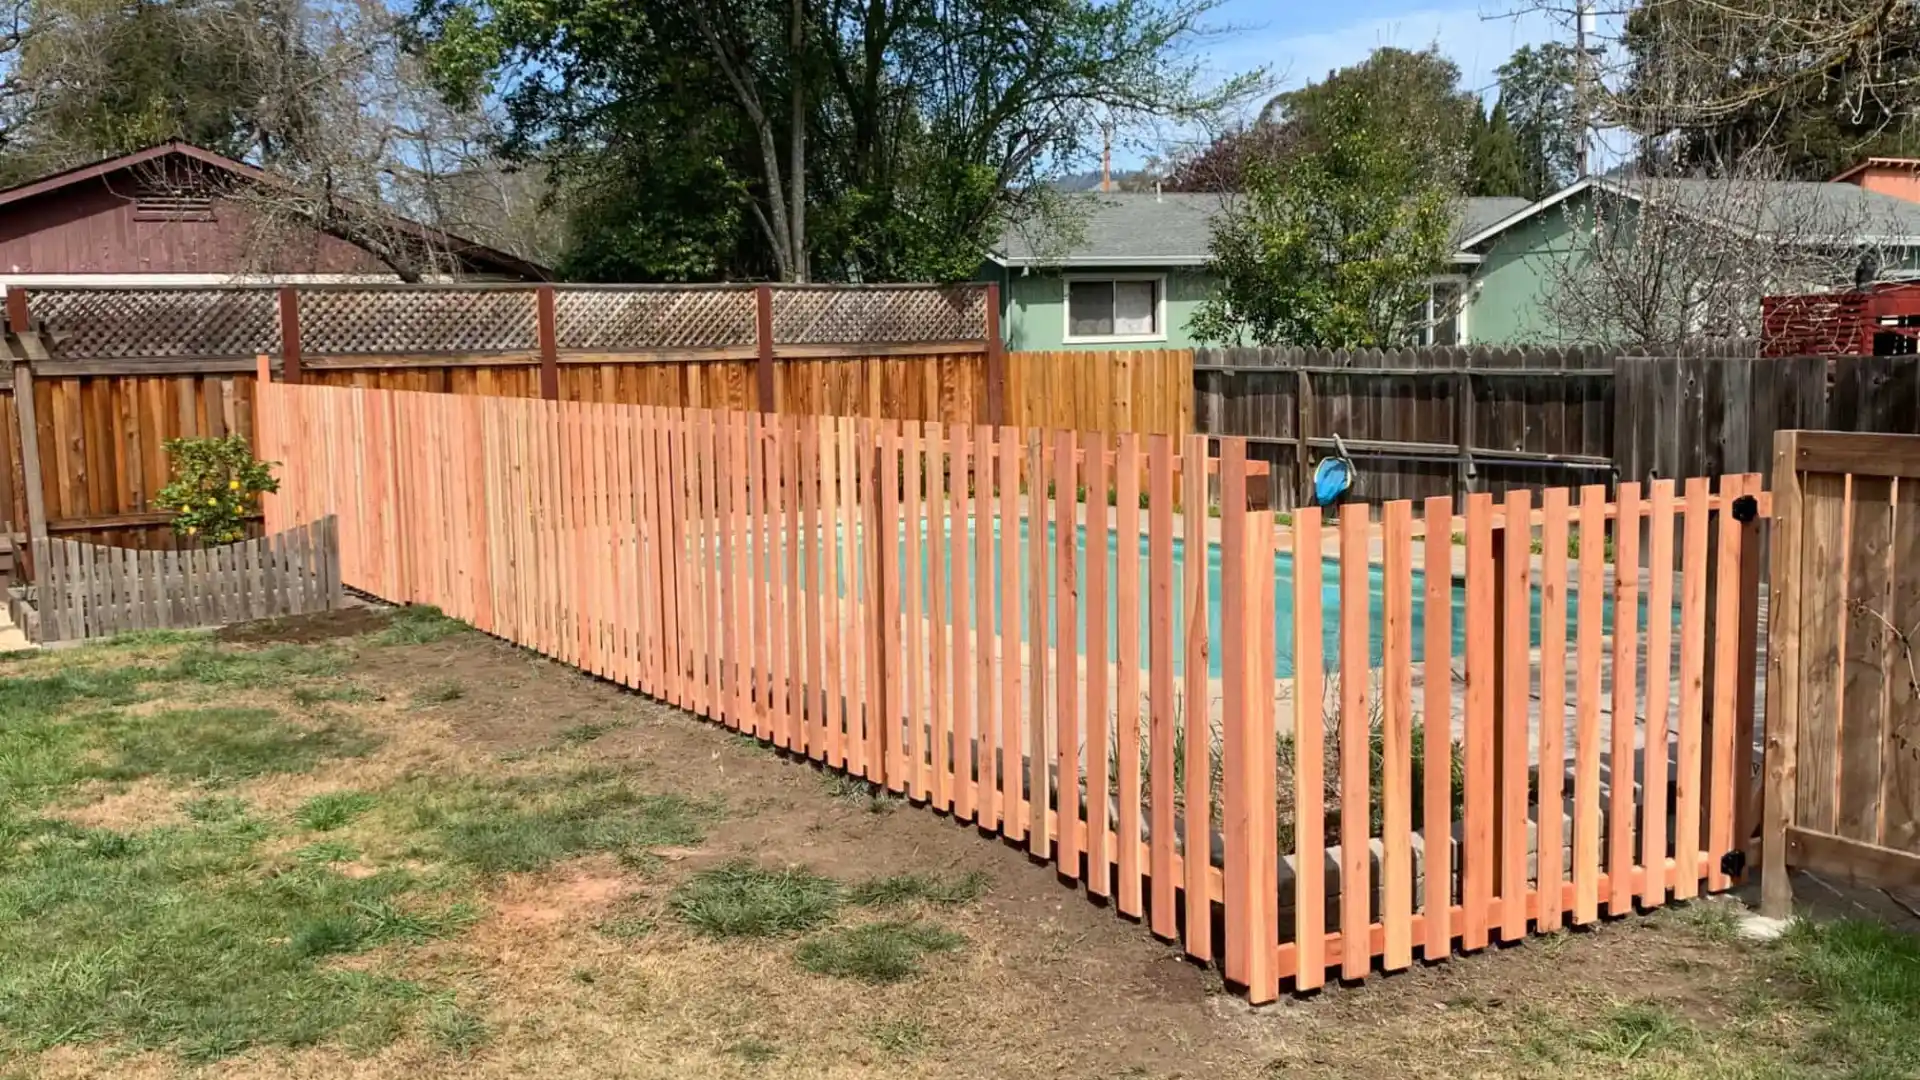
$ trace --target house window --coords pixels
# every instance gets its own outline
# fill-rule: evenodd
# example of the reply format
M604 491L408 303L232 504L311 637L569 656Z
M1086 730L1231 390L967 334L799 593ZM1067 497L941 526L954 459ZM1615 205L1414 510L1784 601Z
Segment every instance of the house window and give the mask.
M1412 337L1416 344L1427 346L1450 346L1466 344L1466 280L1449 278L1435 280L1429 284L1424 302L1416 308Z
M1147 277L1075 277L1067 280L1065 341L1070 342L1116 342L1164 340L1164 279L1158 276Z

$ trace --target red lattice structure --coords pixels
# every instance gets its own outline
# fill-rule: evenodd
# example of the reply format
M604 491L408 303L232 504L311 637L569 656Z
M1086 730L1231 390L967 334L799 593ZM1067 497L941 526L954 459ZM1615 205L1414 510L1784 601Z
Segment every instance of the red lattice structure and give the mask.
M1920 283L1897 283L1844 292L1765 297L1763 301L1763 356L1863 355L1913 355L1920 352Z

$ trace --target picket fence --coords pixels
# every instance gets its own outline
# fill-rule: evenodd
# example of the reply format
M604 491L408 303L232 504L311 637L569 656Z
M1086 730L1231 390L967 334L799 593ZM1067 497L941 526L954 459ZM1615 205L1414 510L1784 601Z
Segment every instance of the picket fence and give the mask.
M1085 433L271 384L261 373L260 453L282 463L268 528L337 514L345 583L390 601L434 604L477 627L883 787L1019 844L1203 962L1213 960L1254 1000L1447 954L1729 886L1752 818L1753 553L1756 476L1622 487L1611 503L1602 487L1467 498L1460 517L1446 498L1343 511L1297 510L1283 529L1273 513L1248 510L1245 442L1201 437ZM1184 557L1216 543L1219 561Z

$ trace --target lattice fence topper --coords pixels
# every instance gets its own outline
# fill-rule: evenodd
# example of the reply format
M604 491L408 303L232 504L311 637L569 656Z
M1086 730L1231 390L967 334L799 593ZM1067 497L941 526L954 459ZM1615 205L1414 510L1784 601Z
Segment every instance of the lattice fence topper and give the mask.
M753 347L757 341L755 292L750 288L722 288L706 287L611 289L558 287L555 292L555 333L558 349L597 350Z
M276 296L272 289L232 288L178 289L77 289L37 288L30 291L30 315L44 328L48 354L56 360L194 358L240 356L280 351L280 328Z
M299 294L301 348L308 354L430 353L474 353L532 351L538 349L536 300L532 289L484 289L411 286L407 288L304 289Z
M773 294L773 327L776 344L850 344L980 340L986 336L986 289L979 285L862 287L805 286L775 287Z

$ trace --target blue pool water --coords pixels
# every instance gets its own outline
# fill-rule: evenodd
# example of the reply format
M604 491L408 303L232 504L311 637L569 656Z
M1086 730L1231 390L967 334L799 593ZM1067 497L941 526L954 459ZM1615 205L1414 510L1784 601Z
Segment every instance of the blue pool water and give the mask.
M971 559L975 543L974 522L966 521L947 533L945 582L950 583L955 542L964 537L970 588L964 596L948 585L949 611L964 602L975 626L983 609L997 632L1005 625L998 582L1004 570L997 527L993 529L991 565L985 582ZM1109 660L1117 659L1121 641L1132 640L1143 671L1149 664L1151 619L1147 537L1139 538L1140 628L1123 630L1116 626L1119 537L1110 533L1106 539L1107 619L1105 650ZM1291 552L1280 551L1273 560L1275 668L1278 677L1291 677L1294 665L1294 578ZM1330 556L1322 561L1322 659L1328 670L1338 667L1341 608L1340 563ZM1222 565L1218 543L1207 544L1209 674L1218 677L1221 672ZM1368 568L1369 623L1368 666L1383 663L1383 567L1373 563ZM1186 546L1177 535L1172 542L1174 604L1173 656L1177 674L1184 669L1185 631L1182 604ZM1023 639L1031 639L1029 603L1032 585L1028 528L1023 519L1018 540L1019 609L1016 614ZM1076 526L1075 574L1082 610L1074 631L1080 654L1087 653L1087 540L1084 526ZM1426 613L1424 572L1415 570L1412 583L1412 649L1414 662L1424 661ZM1467 630L1465 586L1456 579L1450 588L1452 656L1464 657ZM923 523L918 580L924 613L930 611L933 582L927 531ZM1530 592L1530 647L1538 647L1541 639L1541 598L1537 574ZM1567 641L1570 655L1577 632L1580 599L1571 588L1567 600ZM1047 523L1045 582L1055 581L1057 554L1055 525ZM1045 631L1049 644L1057 643L1059 631L1055 597L1048 591ZM1610 598L1602 598L1602 634L1611 634L1614 608ZM900 542L900 571L907 574L905 534ZM1645 627L1647 614L1643 607L1636 621ZM1677 627L1677 605L1668 617Z

